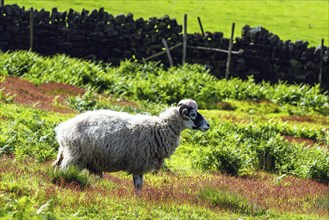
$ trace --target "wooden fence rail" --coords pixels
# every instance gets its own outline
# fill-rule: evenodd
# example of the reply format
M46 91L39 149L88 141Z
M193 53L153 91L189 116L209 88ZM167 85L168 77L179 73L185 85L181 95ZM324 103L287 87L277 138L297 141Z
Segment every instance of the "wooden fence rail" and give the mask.
M168 52L164 51L160 51L162 52L159 52L148 57L143 59L144 62L146 62L162 55L166 54ZM170 51L182 46L182 43L179 43L175 45L167 49Z
M218 52L226 53L228 54L229 52L230 51L222 49L216 48L211 48L199 46L191 46L187 45L187 48L200 50L204 50ZM243 54L243 50L238 50L240 51L231 51L231 54L239 55Z

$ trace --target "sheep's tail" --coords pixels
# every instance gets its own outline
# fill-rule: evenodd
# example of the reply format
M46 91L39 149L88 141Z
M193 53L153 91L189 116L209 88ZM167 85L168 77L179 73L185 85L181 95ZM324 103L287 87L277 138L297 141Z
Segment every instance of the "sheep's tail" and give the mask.
M60 166L63 159L63 148L61 144L60 137L59 139L60 135L59 136L60 130L58 125L55 129L56 137L57 141L59 144L59 146L57 158L52 164L53 167L58 167Z

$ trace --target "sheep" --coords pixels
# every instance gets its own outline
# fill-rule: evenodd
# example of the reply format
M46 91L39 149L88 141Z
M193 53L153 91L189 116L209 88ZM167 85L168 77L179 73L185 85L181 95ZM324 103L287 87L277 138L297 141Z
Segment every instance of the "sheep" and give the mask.
M83 113L58 125L55 129L57 141L59 145L58 156L52 166L62 169L66 169L70 166L75 166L81 169L86 169L90 172L97 175L102 176L103 172L108 172L125 171L132 174L134 186L136 193L141 193L143 184L143 174L152 171L158 171L163 165L164 159L170 157L179 145L180 133L185 129L190 129L206 131L211 127L203 116L198 111L198 104L193 100L181 100L176 107L170 107L158 116L152 116L144 114L138 114L134 115L123 112L119 112L108 110L96 110Z

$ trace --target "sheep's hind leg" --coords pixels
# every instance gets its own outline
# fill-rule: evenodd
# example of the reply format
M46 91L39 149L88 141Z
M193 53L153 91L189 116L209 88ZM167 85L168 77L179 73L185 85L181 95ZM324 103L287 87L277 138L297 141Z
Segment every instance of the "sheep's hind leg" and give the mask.
M60 147L58 153L57 158L52 164L53 167L60 167L61 163L63 159L63 151L62 147Z
M99 177L99 178L103 178L103 172L101 171L99 171L92 167L87 165L87 167L86 167L89 171L90 173L95 175Z
M60 169L65 170L69 168L70 167L74 167L78 169L82 170L83 166L79 163L78 164L78 159L74 157L67 156L67 157L64 156L63 160L62 158L62 163L60 165Z
M143 185L143 174L133 174L133 179L135 190L135 192L138 196L141 193Z

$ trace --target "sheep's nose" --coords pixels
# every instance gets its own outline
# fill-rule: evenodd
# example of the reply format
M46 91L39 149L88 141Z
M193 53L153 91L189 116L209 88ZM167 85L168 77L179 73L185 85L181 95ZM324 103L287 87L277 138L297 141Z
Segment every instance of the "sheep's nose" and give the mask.
M209 123L205 123L204 125L200 127L200 130L205 131L209 130L210 126Z

